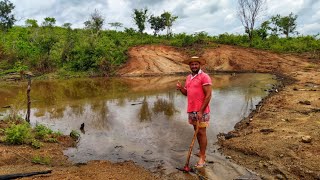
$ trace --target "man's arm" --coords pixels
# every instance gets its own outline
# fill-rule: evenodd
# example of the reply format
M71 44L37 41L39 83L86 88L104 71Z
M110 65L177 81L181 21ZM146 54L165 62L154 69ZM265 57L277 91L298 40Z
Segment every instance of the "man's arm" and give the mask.
M204 101L201 107L199 112L196 114L198 114L198 118L202 118L205 108L207 107L211 99L212 85L210 84L206 85L205 85L202 87L205 95Z
M177 90L181 90L180 91L183 95L187 96L187 90L183 87L182 86L180 82L181 81L178 81L176 86Z

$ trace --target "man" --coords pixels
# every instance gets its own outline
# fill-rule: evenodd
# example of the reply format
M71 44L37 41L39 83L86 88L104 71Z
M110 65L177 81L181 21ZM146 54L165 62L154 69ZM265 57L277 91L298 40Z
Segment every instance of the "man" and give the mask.
M196 129L197 121L199 121L199 128L197 138L199 145L200 149L199 156L199 160L195 166L199 168L204 166L205 164L206 153L207 141L206 129L209 124L210 112L209 103L211 98L212 84L210 76L202 71L200 67L205 64L205 60L195 56L183 61L184 64L188 64L191 70L191 74L187 76L184 88L179 81L176 86L179 91L187 97L188 103L187 110L189 123L193 125L195 131Z

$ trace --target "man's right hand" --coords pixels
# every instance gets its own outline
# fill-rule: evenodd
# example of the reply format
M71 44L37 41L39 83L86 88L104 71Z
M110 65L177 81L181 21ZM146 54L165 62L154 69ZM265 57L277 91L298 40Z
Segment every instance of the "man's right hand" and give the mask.
M176 89L179 90L180 90L180 91L183 95L187 96L187 91L182 85L179 80L176 85Z
M178 81L176 85L177 90L181 90L182 87L180 81Z

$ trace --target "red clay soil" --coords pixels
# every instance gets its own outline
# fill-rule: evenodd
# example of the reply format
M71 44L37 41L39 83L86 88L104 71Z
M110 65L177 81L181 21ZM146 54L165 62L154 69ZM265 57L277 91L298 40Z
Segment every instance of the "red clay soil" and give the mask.
M256 172L265 179L320 179L320 60L314 58L310 55L279 54L255 49L221 45L217 45L214 47L204 48L196 54L207 60L207 64L203 68L206 72L264 72L276 74L282 82L257 108L248 118L244 119L236 125L235 130L225 135L219 136L219 143L224 154L231 157L233 161ZM63 138L57 143L47 143L41 149L34 149L28 146L10 146L0 143L0 174L17 173L53 169L51 174L34 176L22 179L31 179L37 177L45 179L158 179L153 174L131 162L113 163L106 161L93 161L80 165L71 164L63 154L63 149L73 144L67 138ZM191 50L158 45L145 45L131 48L128 52L129 60L118 72L118 76L155 76L189 72L189 67L181 62L189 56ZM51 161L49 165L37 165L30 161L36 155L50 157ZM176 174L167 177L167 179L180 179Z

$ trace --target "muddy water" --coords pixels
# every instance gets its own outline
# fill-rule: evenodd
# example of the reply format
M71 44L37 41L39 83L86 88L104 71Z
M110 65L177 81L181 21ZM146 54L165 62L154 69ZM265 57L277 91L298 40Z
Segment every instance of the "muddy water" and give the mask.
M169 174L180 175L175 168L184 166L188 150L193 134L193 128L187 123L186 106L186 97L175 90L175 85L178 80L184 82L185 76L168 76L164 77L124 78L105 78L44 81L33 81L31 95L32 99L31 124L42 123L65 134L69 134L73 130L80 132L81 136L77 147L68 149L64 152L72 162L85 162L91 160L109 160L115 162L131 160L161 176ZM208 130L207 167L201 170L202 175L210 179L232 179L249 173L246 169L235 164L219 153L215 144L217 140L216 135L220 132L229 132L239 120L247 116L259 101L268 94L266 89L270 89L276 82L273 76L265 74L238 74L234 76L229 75L212 75L213 83L213 97L211 101L211 121ZM18 113L24 117L26 113L25 106L26 83L19 84L5 84L0 86L0 107L11 106L11 108L1 108L0 119L8 113ZM196 164L197 158L192 155L190 165ZM193 153L198 151L198 146L196 142ZM84 122L84 132L79 129Z

